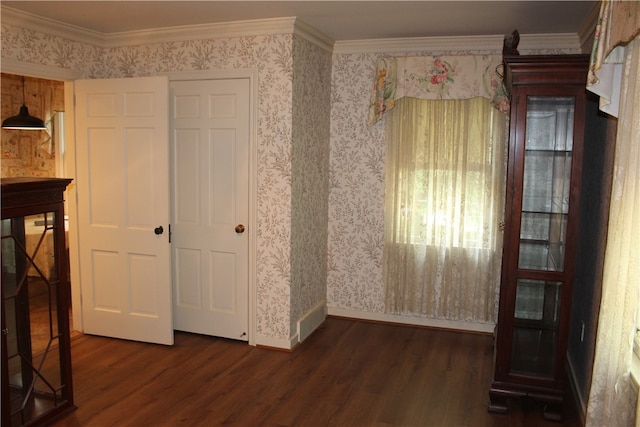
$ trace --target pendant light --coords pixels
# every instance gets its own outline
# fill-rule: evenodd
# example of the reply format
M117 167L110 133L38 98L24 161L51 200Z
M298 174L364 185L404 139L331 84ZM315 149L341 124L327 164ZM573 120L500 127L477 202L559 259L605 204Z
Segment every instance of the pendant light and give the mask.
M22 77L22 88L23 102L18 115L7 118L2 123L2 129L25 130L42 130L46 129L44 121L36 117L30 115L27 107L25 104L25 90L24 77Z

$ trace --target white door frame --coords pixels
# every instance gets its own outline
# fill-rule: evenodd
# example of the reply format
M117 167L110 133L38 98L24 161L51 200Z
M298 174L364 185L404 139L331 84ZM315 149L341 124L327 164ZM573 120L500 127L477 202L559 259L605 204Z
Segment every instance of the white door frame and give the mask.
M214 70L158 73L155 75L167 75L170 81L240 78L248 78L250 82L250 142L249 175L249 230L257 230L257 150L258 140L257 136L258 88L258 68L244 69ZM75 184L73 181L65 192L69 208L69 251L70 267L73 325L76 330L83 331L82 310L82 298L79 279L80 273L78 246L77 211ZM73 105L73 81L87 77L83 71L42 65L7 59L1 61L1 72L65 82L65 106ZM256 298L257 271L256 267L257 253L257 243L256 232L249 235L249 258L248 262L249 278L249 322L248 341L249 345L256 346ZM75 136L73 126L66 126L65 133L66 147L65 156L63 160L66 177L75 179ZM65 111L65 122L74 123L75 118L72 111Z
M65 131L66 150L62 159L64 177L75 179L65 190L65 199L67 204L69 219L68 243L69 249L70 273L73 329L83 331L82 306L80 283L80 271L78 245L77 213L75 175L75 139L74 126L66 126ZM1 61L1 72L6 73L50 80L63 81L65 86L65 106L73 105L73 81L87 77L83 71L24 62L8 58ZM74 111L65 111L65 123L74 123Z
M249 219L247 228L254 231L249 233L248 251L249 255L248 264L248 344L256 346L256 296L257 270L256 266L257 250L257 213L257 145L258 141L257 134L258 88L258 69L251 68L249 69L239 69L173 72L159 73L155 74L166 76L172 81L214 80L219 79L249 79L250 88L249 149L249 199L248 203L249 209L248 215Z

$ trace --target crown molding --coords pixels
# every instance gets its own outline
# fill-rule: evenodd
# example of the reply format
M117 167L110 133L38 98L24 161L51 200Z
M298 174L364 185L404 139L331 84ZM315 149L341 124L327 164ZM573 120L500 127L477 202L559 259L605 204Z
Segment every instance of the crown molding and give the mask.
M30 30L44 33L65 39L71 40L96 46L102 46L104 42L104 34L39 16L2 5L1 12L2 24L6 24Z
M69 81L85 78L85 75L82 71L62 68L53 66L23 62L10 58L3 58L1 62L1 71L5 73L52 80Z
M294 17L290 17L194 25L179 26L144 30L113 33L107 34L88 30L80 27L41 17L2 5L2 23L44 33L65 39L87 44L102 48L112 48L145 44L234 37L257 35L292 34L296 28L299 34L323 47L333 45L330 40Z
M109 48L159 43L237 37L282 34L293 34L296 21L294 17L279 18L207 24L179 26L137 31L123 32L104 35L103 47Z
M324 49L335 54L362 53L405 53L425 51L445 51L449 52L476 51L490 51L501 52L504 35L476 36L400 38L341 41L333 41L301 20L294 17L170 27L146 30L104 34L20 11L6 6L2 6L2 23L48 34L62 38L104 48L109 48L147 44L193 40L238 37L252 35L296 34ZM582 44L577 34L526 34L521 36L519 51L557 49L581 52ZM589 23L584 25L580 34L583 44L595 21L590 15Z
M300 36L304 39L330 53L334 52L333 51L334 41L306 23L300 19L296 19L294 26L294 34Z
M426 37L406 38L376 39L345 41L337 41L334 45L334 54L375 53L384 53L388 52L401 53L405 53L427 51L477 51L488 50L501 52L504 36L502 35L492 35L490 36L471 36L449 37Z
M601 4L597 1L596 4L592 7L591 11L584 21L581 26L578 30L578 36L581 44L582 52L590 54L592 49L595 33L596 28L600 13L600 8Z
M504 39L504 35L491 35L487 36L434 37L379 39L348 41L335 41L333 54L375 53L385 53L389 52L402 53L433 51L459 52L466 51L494 51L501 54ZM543 50L547 49L580 50L580 43L576 34L526 34L520 36L519 50Z
M517 49L522 53L528 51L555 50L561 50L567 53L577 53L581 51L581 44L577 34L565 33L555 33L553 34L526 34L520 36L520 42Z

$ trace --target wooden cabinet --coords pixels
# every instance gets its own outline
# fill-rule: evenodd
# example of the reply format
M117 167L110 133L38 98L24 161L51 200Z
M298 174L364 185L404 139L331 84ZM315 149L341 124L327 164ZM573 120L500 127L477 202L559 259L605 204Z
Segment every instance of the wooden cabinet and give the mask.
M66 245L63 194L71 179L29 178L3 178L1 182L2 202L2 275L1 279L2 311L2 426L36 425L46 423L74 408L71 372L69 311L70 291Z
M545 403L544 416L550 419L561 419L565 394L565 367L576 251L586 99L585 87L588 59L586 55L538 56L515 56L505 56L505 80L511 95L506 213L499 310L497 329L494 378L490 390L490 412L507 413L510 399L528 396Z

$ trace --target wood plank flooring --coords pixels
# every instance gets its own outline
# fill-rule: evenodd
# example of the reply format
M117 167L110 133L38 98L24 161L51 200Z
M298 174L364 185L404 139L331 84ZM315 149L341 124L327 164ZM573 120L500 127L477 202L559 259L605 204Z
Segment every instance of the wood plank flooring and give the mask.
M53 425L58 426L206 426L226 425L247 426L485 426L533 427L542 426L580 426L577 417L571 412L563 423L544 421L537 403L528 400L516 401L508 415L488 414L487 409L493 359L493 338L488 336L373 323L329 317L324 324L292 353L252 347L244 343L176 331L174 347L169 347L90 336L81 336L73 340L72 348L75 403L79 408Z

